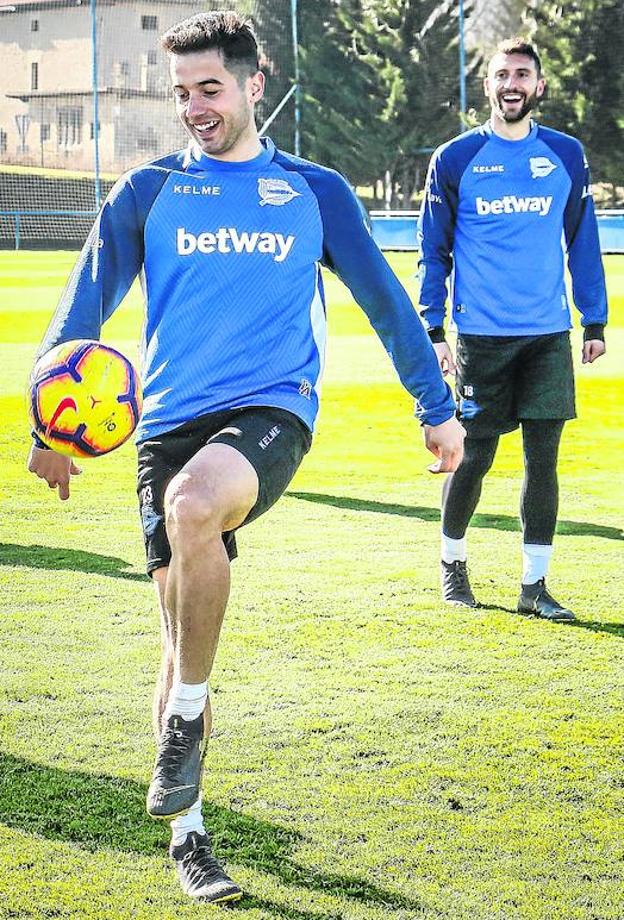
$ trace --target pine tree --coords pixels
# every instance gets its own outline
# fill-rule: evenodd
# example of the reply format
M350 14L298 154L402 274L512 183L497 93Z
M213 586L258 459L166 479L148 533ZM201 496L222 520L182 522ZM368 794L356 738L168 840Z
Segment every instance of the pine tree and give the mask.
M306 104L304 112L304 146L305 154L346 172L354 183L372 184L385 177L388 205L409 207L414 190L422 185L426 165L431 149L460 131L459 109L457 0L304 0L299 7L304 28L302 37L303 79Z
M269 118L292 86L294 81L294 59L290 0L257 0L254 4L247 1L242 8L243 13L250 7L253 11L253 19L259 43L261 68L265 72L267 79L265 95L257 110L257 116L259 127ZM292 152L294 145L294 102L291 98L269 126L267 132L277 145ZM226 7L231 8L235 5L241 11L241 4L234 4L230 0L226 0Z
M541 107L544 123L578 137L586 147L595 182L610 183L615 195L615 186L622 183L624 175L624 71L622 67L622 48L624 44L624 3L620 0L573 0L563 5L550 0L537 4L535 0L530 12L533 38L542 55L548 89L547 96Z
M349 25L349 17L340 12L336 0L302 0L300 4L301 78L303 100L302 123L302 155L340 171L354 184L373 182L381 169L381 153L378 128L377 76L371 64L362 58Z

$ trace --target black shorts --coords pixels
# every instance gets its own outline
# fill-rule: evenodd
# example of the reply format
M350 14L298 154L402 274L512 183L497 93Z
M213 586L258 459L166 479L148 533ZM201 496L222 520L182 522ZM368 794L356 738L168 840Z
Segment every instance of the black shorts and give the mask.
M523 419L570 419L576 417L573 367L569 331L557 333L533 336L493 336L459 335L457 342L456 394L459 417L469 437L489 437L514 430Z
M248 407L205 415L182 426L138 445L138 495L147 559L147 573L170 563L171 551L165 528L163 505L165 490L170 481L206 443L225 443L235 448L252 464L258 476L259 484L258 498L243 524L247 524L258 517L279 499L287 487L311 445L312 433L297 416L285 410L269 407ZM237 556L234 531L223 533L223 539L230 561Z

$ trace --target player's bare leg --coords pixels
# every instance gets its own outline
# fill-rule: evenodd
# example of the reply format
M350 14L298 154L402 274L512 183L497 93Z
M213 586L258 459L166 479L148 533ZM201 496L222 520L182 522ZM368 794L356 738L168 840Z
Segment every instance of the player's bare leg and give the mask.
M175 653L175 626L170 617L165 604L165 595L168 567L162 567L152 572L152 578L157 591L160 615L161 663L153 700L153 728L157 742L160 737L163 727L163 716L173 680Z
M222 539L222 532L237 528L243 522L256 502L258 491L257 475L251 463L241 454L228 444L209 444L195 455L169 484L165 497L165 514L167 533L172 550L172 556L166 581L165 602L176 632L174 668L184 683L196 683L207 679L212 667L230 588L230 565Z
M175 863L180 883L185 893L196 899L219 903L238 900L242 895L242 890L229 876L213 855L210 837L204 825L201 795L187 813L171 821L172 837L170 847L170 854ZM168 567L162 567L152 573L157 590L161 617L161 666L154 699L153 715L155 736L159 742L163 729L163 717L173 682L175 654L175 626L166 608L165 596ZM204 737L209 738L212 722L210 701L208 697L204 713Z
M155 818L173 818L188 811L198 799L203 757L208 734L204 729L204 711L209 731L210 713L207 698L207 681L215 656L230 586L229 560L223 544L222 532L234 529L242 523L255 503L258 492L257 474L249 461L229 445L214 443L202 448L169 483L164 500L165 521L172 554L168 570L158 576L161 603L163 654L156 714L161 716L162 730L156 767L148 795L148 812Z
M156 740L159 740L163 730L163 717L173 682L176 653L176 633L175 624L167 609L165 601L166 583L168 571L168 567L162 567L152 572L152 577L156 587L160 612L161 650L161 657L160 668L153 700L153 727ZM209 738L212 725L212 714L210 700L208 696L204 710L204 737Z
M241 889L225 872L213 855L210 837L204 825L201 795L187 813L172 820L171 825L172 834L170 853L175 862L180 882L185 893L197 899L219 902L237 900L242 894ZM163 718L174 677L175 647L175 626L166 608L165 597L168 567L162 567L152 573L157 590L161 615L161 666L154 699L153 718L157 743L163 731ZM210 701L207 697L204 713L204 738L209 738L212 722Z
M241 525L257 499L258 483L256 472L244 457L228 445L214 444L202 449L169 484L165 498L165 518L172 555L170 566L153 572L158 592L161 615L161 667L154 702L154 724L160 748L154 777L148 796L148 810L157 817L173 817L170 854L175 861L182 889L193 898L219 903L240 899L243 893L212 854L211 842L202 822L200 785L203 756L212 721L206 682L213 664L229 592L229 561L220 535ZM204 706L194 718L185 718L185 706Z

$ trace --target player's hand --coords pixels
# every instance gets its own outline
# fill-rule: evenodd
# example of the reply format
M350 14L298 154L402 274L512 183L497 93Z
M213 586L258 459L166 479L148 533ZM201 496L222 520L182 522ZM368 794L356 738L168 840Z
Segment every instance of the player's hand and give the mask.
M465 436L465 430L456 418L452 417L440 425L434 426L424 425L425 444L428 450L438 458L437 462L428 467L430 472L435 473L452 472L457 469L463 458L463 443Z
M436 353L440 369L443 375L451 374L455 374L456 370L456 366L451 349L447 342L441 342L437 343L433 343L433 347Z
M582 354L582 364L591 363L605 353L606 349L605 341L600 340L589 340L584 342Z
M81 470L76 466L72 458L60 454L52 450L40 449L33 445L30 452L27 466L28 470L47 482L50 489L58 489L59 498L63 501L68 500L70 493L69 485L71 476L80 474Z

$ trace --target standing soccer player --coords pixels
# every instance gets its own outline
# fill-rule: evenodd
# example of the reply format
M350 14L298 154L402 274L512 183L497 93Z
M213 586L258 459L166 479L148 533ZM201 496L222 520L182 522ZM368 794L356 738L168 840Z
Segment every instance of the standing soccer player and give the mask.
M218 902L237 900L242 893L213 856L202 819L200 786L204 752L211 725L208 684L229 592L230 562L236 555L234 532L266 511L283 493L310 446L318 405L326 328L321 264L333 269L349 287L390 354L404 386L415 396L428 447L437 457L438 471L454 470L461 459L464 434L427 335L406 294L366 230L355 197L340 174L277 150L269 140L259 138L253 112L265 89L255 37L247 21L233 12L197 14L164 34L178 116L191 140L188 148L127 173L113 188L83 250L39 352L75 338L99 338L101 325L119 305L137 274L143 272L146 307L144 355L144 412L138 431L138 490L149 571L158 590L162 630L162 666L153 709L158 754L146 806L151 816L172 820L171 850L183 889L193 898ZM68 499L72 462L34 441L28 468Z
M449 603L477 607L467 574L466 531L480 496L482 481L493 462L500 435L522 426L525 473L520 506L523 532L523 571L518 611L551 620L571 621L575 615L550 596L545 581L555 530L558 506L557 455L565 420L575 417L574 385L569 332L571 320L564 278L564 249L572 279L574 301L581 314L584 330L583 363L592 362L605 352L604 329L607 318L606 291L587 163L578 140L535 123L530 114L546 88L536 48L520 38L502 42L489 63L484 87L492 109L489 122L442 145L432 156L419 231L421 243L421 311L444 373L455 373L459 416L467 430L464 458L443 489L441 569L443 596ZM452 270L451 309L459 335L455 360L444 335L446 280Z

